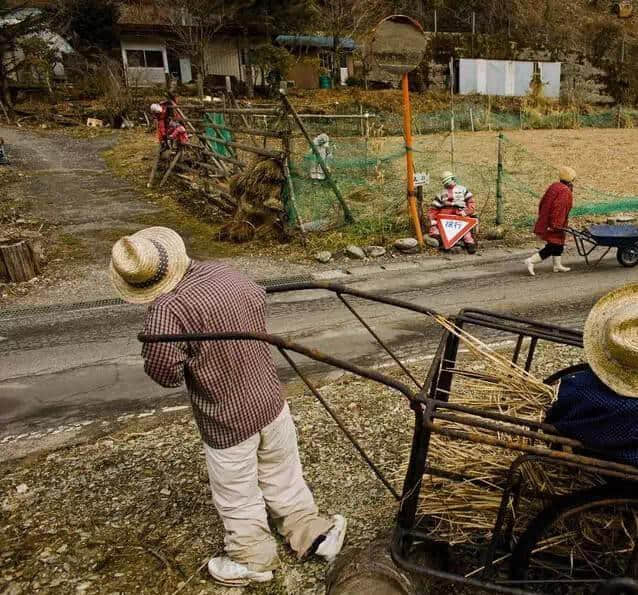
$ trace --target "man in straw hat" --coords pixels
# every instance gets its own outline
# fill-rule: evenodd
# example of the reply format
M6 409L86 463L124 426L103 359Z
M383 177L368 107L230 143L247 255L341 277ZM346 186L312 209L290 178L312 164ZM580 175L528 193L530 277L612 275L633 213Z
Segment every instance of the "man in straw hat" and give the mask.
M146 343L142 351L146 373L163 387L178 387L185 381L189 391L195 419L202 437L214 504L225 526L225 556L212 558L208 564L209 573L219 582L233 586L270 581L279 563L276 542L268 529L267 510L279 531L301 558L316 554L331 562L341 550L346 532L346 520L339 514L329 520L322 517L303 478L295 429L288 406L284 400L273 357L266 343L252 341ZM150 335L234 332L265 332L265 291L245 276L220 263L192 261L187 254L181 237L170 229L155 226L121 239L113 246L110 272L113 285L127 302L149 304L143 334Z
M581 441L584 445L607 454L612 459L638 466L638 284L631 284L611 292L598 301L591 311L585 324L584 335L585 356L589 367L585 370L568 375L561 380L557 399L548 413L546 420L563 434Z
M551 256L553 260L553 272L569 272L570 268L563 266L562 257L566 236L563 230L568 224L569 213L573 205L573 185L576 178L576 172L570 167L564 166L559 169L559 181L554 183L548 188L540 202L538 218L534 228L534 233L545 241L546 245L538 252L524 261L530 275L535 276L534 265L539 263Z

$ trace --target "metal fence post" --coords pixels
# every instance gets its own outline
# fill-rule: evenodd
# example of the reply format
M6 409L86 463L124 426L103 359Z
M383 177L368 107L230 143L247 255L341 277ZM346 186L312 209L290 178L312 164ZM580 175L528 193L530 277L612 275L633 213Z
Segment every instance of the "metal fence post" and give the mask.
M503 145L504 135L500 132L498 139L498 158L497 169L496 192L496 224L499 225L503 224L504 220L504 203L502 191L503 167Z

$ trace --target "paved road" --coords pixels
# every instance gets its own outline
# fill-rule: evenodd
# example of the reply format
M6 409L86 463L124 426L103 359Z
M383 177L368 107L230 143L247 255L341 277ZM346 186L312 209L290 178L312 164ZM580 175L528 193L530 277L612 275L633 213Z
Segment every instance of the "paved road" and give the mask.
M143 374L136 335L142 326L143 308L120 306L76 311L40 313L10 318L0 312L0 435L13 433L33 424L51 423L137 407L146 408L161 400L184 400L181 391L166 391L153 385ZM370 267L368 278L364 268L348 279L351 287L388 295L449 314L469 306L523 315L563 325L579 327L594 301L609 289L637 279L638 270L622 269L610 258L599 269L588 270L579 262L573 274L557 275L546 272L533 279L522 274L519 255L511 261L493 261L488 254L451 269L458 260L426 259L409 270L379 272L379 267ZM112 178L97 152L108 143L53 139L3 127L2 134L13 149L13 157L28 174L25 186L37 214L82 237L96 236L106 220L110 227L125 227L141 216L153 212L155 207L139 197L126 182ZM337 299L323 290L272 295L269 300L269 330L334 355L367 364L377 364L385 359L378 346ZM385 307L357 301L357 307L383 338L405 358L422 358L433 351L439 332L429 321ZM107 256L109 244L106 237L94 240L94 249ZM325 369L305 360L302 364L307 371L325 373ZM291 373L280 358L282 377L291 378ZM88 284L103 285L106 281L89 279ZM63 295L59 301L73 301L73 296Z
M43 314L0 320L0 423L4 433L15 432L32 423L83 417L109 411L148 407L159 400L182 399L180 391L157 388L143 375L136 336L141 327L143 312L141 307L119 306L72 312ZM522 275L519 260L436 271L419 269L383 274L352 281L348 286L394 297L451 315L464 307L476 307L525 316L565 326L580 327L591 305L608 290L628 282L638 281L638 269L623 269L613 260L607 260L597 269L587 269L579 262L572 273L561 275L544 272L533 278ZM269 299L269 327L271 332L352 361L373 365L385 360L378 346L341 303L323 289L271 295ZM356 307L382 337L405 358L422 357L433 351L439 331L427 319L380 305L355 300ZM306 360L302 365L310 372L327 371ZM291 378L290 370L280 361L283 378Z

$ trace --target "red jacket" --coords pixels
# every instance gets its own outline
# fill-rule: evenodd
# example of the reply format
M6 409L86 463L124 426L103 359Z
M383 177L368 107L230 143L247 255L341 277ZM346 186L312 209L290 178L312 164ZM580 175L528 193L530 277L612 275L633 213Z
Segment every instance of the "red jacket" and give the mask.
M538 218L534 228L534 233L547 242L561 245L565 245L565 233L557 230L567 227L569 213L573 205L573 197L571 189L565 184L561 182L556 182L548 188L540 202Z

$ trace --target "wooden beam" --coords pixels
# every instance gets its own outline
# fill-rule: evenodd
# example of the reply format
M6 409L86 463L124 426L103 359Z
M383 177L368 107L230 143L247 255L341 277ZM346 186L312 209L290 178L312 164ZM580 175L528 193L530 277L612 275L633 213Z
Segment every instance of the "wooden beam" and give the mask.
M149 180L147 184L148 189L152 187L161 159L162 153L161 143L157 149L157 157L154 164L150 174Z
M213 150L205 147L195 145L188 143L190 147L195 149L204 150L206 154L212 154L216 159L225 161L241 167L242 169L246 167L246 164L236 159L220 154Z
M211 164L198 161L194 162L198 166L208 170L210 172L210 177L226 178L229 176L224 172L220 172L219 168Z
M290 166L287 157L284 161L284 172L287 184L288 185L289 197L296 216L297 223L301 232L302 243L306 248L307 244L307 240L303 222L301 218L296 200L294 187L289 167Z
M183 182L188 187L193 191L202 194L215 203L216 207L228 214L233 214L236 209L236 203L228 201L228 198L224 197L222 192L216 195L202 188L185 175L177 173L174 175Z
M170 164L161 181L160 180L159 188L161 188L167 180L170 175L173 171L176 165L181 158L183 154L181 150L176 153L176 154Z
M230 147L268 157L278 159L282 157L284 151L274 151L257 147L242 144L216 137L212 137L208 135L199 134L200 137L211 141L220 143Z
M228 92L227 94L231 100L231 104L237 109L238 108L238 104L232 92ZM240 117L246 128L251 128L244 114L240 113ZM258 143L254 136L250 136L251 143L255 146L258 146Z
M201 123L205 123L207 127L211 127L220 130L227 130L236 134L244 134L260 136L271 138L282 138L282 132L259 130L261 129L247 128L241 128L217 125L202 119L198 120L192 120Z
M187 124L190 127L191 131L197 134L197 130L195 128L185 115L182 110L176 107L176 111ZM218 164L221 170L228 171L223 162L218 161ZM212 151L211 151L212 156L213 160L218 160ZM188 145L191 146L193 145Z
M221 210L228 214L232 215L236 210L236 206L232 207L228 205L222 200L221 195L217 196L209 192L202 192L206 198L211 201Z
M261 109L239 108L223 108L211 107L207 110L213 113L226 113L230 114L251 115L277 115L280 111L276 109Z

